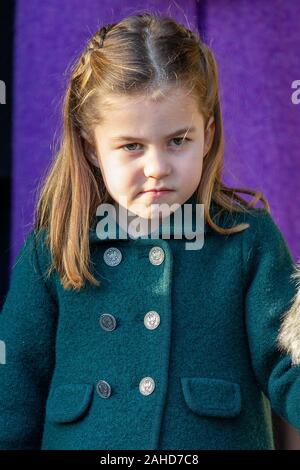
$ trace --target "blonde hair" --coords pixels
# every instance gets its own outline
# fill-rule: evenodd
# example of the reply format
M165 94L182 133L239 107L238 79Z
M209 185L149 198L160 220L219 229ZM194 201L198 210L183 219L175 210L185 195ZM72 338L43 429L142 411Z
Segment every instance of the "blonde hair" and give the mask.
M169 17L147 12L142 12L128 17L116 23L101 27L89 40L85 49L71 68L71 75L63 102L63 130L59 149L49 168L48 173L39 191L35 217L35 227L37 234L46 228L47 240L53 260L48 275L56 268L64 288L80 289L87 280L96 286L101 283L90 273L90 257L89 232L92 219L99 204L113 201L107 190L99 168L90 162L86 154L86 144L95 145L93 128L102 120L106 109L99 104L108 93L131 94L153 93L167 86L183 86L190 90L197 100L206 125L212 115L215 122L215 130L211 147L203 162L202 176L197 191L197 202L204 204L205 221L217 232L224 234L236 233L250 226L244 223L230 228L219 227L212 219L209 210L212 201L218 204L221 210L241 212L248 211L259 199L269 211L268 202L260 192L239 188L226 187L221 180L223 168L223 152L224 146L222 121L218 89L218 75L217 66L213 53L198 35ZM252 202L247 202L236 193L242 192L253 196Z

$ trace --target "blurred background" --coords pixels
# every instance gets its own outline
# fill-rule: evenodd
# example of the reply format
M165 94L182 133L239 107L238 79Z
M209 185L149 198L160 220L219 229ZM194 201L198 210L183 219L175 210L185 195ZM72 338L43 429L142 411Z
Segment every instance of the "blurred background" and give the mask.
M300 90L300 59L299 0L188 0L182 1L84 0L50 0L43 2L36 0L2 0L0 4L0 78L1 82L0 127L0 208L2 219L0 238L0 310L8 289L11 269L21 246L32 226L37 187L43 177L54 154L61 127L61 104L68 77L67 69L81 51L89 36L103 24L114 22L141 9L168 14L191 29L198 30L204 40L214 52L218 65L225 135L225 162L224 181L229 185L260 190L268 199L273 217L283 234L295 260L300 260L300 102ZM273 412L273 422L277 449L300 449L300 435Z

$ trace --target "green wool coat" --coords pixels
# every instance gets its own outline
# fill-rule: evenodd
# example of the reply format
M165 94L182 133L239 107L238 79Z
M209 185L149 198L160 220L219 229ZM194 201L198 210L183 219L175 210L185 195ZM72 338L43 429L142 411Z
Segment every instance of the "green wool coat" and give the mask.
M87 285L81 291L64 290L55 270L49 280L43 275L51 259L43 237L37 240L32 229L23 244L12 272L11 283L0 317L0 339L4 342L6 351L5 363L0 364L0 449L149 449L274 449L271 408L299 431L300 427L300 367L291 363L291 358L278 350L276 340L282 316L287 311L296 292L296 286L291 277L294 265L285 240L270 214L264 209L251 209L250 214L218 214L214 204L211 210L215 221L224 227L243 222L250 224L246 230L230 235L218 234L205 224L204 243L200 250L185 250L186 239L176 239L172 228L170 239L143 237L135 239L98 239L94 221L89 232L93 274L103 283L99 286ZM121 256L116 265L106 264L108 248L117 248ZM150 257L153 246L164 259ZM195 207L195 195L188 200Z

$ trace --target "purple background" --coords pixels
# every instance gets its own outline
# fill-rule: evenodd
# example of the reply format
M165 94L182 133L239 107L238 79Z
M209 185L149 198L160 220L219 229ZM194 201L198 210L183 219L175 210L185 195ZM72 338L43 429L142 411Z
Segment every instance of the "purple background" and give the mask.
M293 105L291 101L291 83L300 77L300 35L299 30L300 2L279 0L233 0L205 1L187 0L183 2L165 1L140 2L134 1L77 0L41 2L37 0L17 0L15 31L13 130L13 182L11 258L11 266L32 224L37 189L54 154L61 125L61 103L67 78L66 70L85 45L88 38L100 25L118 20L143 8L167 13L194 30L198 26L203 38L214 51L219 67L221 94L225 131L225 165L224 182L234 186L261 190L269 201L273 218L282 231L295 258L300 258L300 157L300 105Z

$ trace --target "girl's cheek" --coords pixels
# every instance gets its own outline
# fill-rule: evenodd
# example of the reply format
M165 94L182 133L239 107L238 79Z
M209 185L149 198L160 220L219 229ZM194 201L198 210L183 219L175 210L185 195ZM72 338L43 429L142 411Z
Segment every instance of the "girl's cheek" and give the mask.
M117 168L111 175L110 181L114 191L118 194L122 194L126 195L130 190L134 184L135 179L132 175L127 172L122 171L118 171Z

